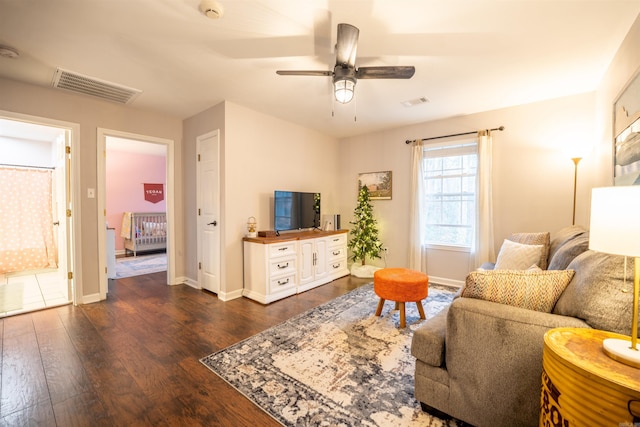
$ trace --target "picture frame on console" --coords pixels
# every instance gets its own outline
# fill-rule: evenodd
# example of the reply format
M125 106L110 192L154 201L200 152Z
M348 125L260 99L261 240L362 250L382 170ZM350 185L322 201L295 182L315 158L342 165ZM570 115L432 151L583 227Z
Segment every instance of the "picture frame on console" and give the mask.
M614 133L613 153L614 171L614 185L640 185L640 71L638 71L620 94L614 103L614 121L613 125Z
M382 171L380 172L376 172L360 173L358 176L358 192L363 185L368 187L369 190L370 200L392 200L392 171Z

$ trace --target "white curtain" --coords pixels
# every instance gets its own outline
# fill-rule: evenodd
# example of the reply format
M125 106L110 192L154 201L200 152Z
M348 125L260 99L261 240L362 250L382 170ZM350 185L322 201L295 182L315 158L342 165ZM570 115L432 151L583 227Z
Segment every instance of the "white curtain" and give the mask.
M412 148L411 169L410 206L410 243L409 268L418 271L426 272L427 262L427 252L422 243L424 240L424 227L421 226L423 220L422 216L426 211L424 197L422 197L425 193L424 185L423 154L423 148L421 140L415 140Z
M478 131L478 139L477 143L478 151L478 160L476 201L476 221L474 241L471 247L469 270L474 270L480 266L485 262L491 262L495 261L492 194L492 136L489 130Z
M52 221L52 170L10 168L0 167L0 274L11 272L57 267L57 249L55 245Z

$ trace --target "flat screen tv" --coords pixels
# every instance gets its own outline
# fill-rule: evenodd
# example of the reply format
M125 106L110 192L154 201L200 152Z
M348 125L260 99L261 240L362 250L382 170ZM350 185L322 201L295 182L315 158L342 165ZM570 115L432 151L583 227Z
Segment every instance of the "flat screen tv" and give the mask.
M283 231L316 228L320 228L320 193L300 192L282 191L276 190L274 193L274 228L276 232Z

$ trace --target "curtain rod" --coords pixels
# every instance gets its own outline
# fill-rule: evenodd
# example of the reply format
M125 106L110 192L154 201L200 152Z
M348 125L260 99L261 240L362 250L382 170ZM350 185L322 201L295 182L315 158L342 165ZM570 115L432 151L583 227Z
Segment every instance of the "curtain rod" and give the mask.
M468 135L475 134L479 131L470 131L472 132L467 132L455 134L446 135L421 139L420 141L422 142L424 141L438 139L450 137ZM504 126L501 126L497 128L490 129L490 131L502 131L505 129ZM410 144L417 140L406 140L405 142L406 144Z
M0 163L0 167L18 168L33 169L38 169L55 170L55 167L34 166L23 165L9 164L4 164Z

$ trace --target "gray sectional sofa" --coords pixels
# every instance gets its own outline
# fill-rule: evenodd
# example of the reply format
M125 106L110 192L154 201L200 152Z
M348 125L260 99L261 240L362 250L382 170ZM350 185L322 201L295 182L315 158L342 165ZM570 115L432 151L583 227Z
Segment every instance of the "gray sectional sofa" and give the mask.
M624 258L600 253L588 250L588 232L580 227L570 226L553 235L548 248L548 270L571 270L567 285L560 292L549 313L473 297L466 297L464 288L448 307L429 320L414 333L411 350L416 359L415 382L415 396L426 411L453 417L478 427L521 426L538 426L540 402L543 344L543 336L548 330L558 327L578 327L602 329L629 335L631 330L631 319L633 276L632 260L627 270L628 281L624 281ZM511 274L496 270L469 274L465 288L480 275L492 280L494 275ZM536 276L559 273L551 271L547 273L532 273L523 280L535 281ZM525 273L512 272L520 281Z

